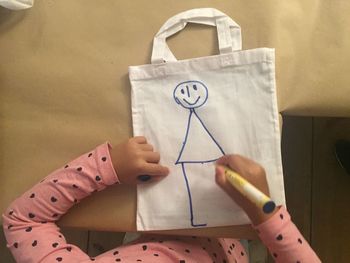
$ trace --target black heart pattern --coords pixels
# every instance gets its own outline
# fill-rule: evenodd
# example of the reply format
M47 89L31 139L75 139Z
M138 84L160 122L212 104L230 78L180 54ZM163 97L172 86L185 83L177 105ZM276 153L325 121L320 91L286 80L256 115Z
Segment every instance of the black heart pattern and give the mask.
M27 232L31 232L32 231L32 227L28 227L28 229L27 227L25 231Z
M34 198L35 196L35 194L33 192L30 196L30 198Z
M101 178L98 174L95 178L96 181L100 181L101 179Z
M29 218L34 218L36 216L32 213L30 213L28 214Z
M59 244L56 242L52 244L52 247L56 248Z
M56 202L58 200L56 198L52 196L51 198L51 202Z
M37 244L38 243L37 240L34 240L32 244L32 245L34 248Z

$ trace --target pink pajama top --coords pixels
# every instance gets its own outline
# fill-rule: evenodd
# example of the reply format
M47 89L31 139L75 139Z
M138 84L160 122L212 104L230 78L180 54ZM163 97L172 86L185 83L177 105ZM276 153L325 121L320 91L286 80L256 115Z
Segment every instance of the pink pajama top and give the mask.
M10 205L3 215L3 226L8 246L17 262L98 262L176 262L180 263L199 262L214 262L218 263L239 262L248 262L247 254L240 242L236 239L218 238L185 237L146 235L129 244L117 247L94 258L90 257L73 244L68 244L55 222L74 205L87 196L97 191L101 191L108 186L120 183L113 167L109 153L110 145L106 143L85 154L50 174L43 180L14 201ZM305 263L320 262L317 256L292 222L287 211L282 206L277 213L267 221L254 227L274 258L278 262Z

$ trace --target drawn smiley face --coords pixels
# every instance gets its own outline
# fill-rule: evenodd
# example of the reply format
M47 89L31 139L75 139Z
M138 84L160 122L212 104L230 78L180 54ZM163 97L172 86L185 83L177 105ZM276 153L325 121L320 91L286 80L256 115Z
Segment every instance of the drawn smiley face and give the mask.
M177 104L179 104L185 108L191 109L193 108L197 108L203 105L206 101L208 97L208 92L207 88L202 82L198 81L186 81L179 84L175 87L173 95L175 100Z

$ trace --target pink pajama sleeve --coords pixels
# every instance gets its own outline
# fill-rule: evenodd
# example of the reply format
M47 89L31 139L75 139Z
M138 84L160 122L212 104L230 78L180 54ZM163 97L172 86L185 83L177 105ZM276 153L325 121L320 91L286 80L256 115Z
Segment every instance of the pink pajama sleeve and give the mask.
M93 192L102 190L108 186L119 182L113 167L109 153L110 144L106 143L85 154L50 174L46 178L14 201L3 214L3 225L6 238L8 242L8 246L17 262L63 262L64 259L70 258L70 262L82 262L86 261L91 262L90 258L76 246L67 244L65 239L54 222L67 212L69 208Z
M181 263L204 262L228 263L241 262L248 262L247 254L243 247L238 240L230 239L218 239L191 237L147 237L143 240L119 247L104 253L95 258L91 258L76 246L68 244L55 223L64 214L75 204L94 192L102 190L108 186L119 182L118 178L113 166L109 152L110 145L106 143L85 154L50 174L43 180L21 196L12 202L3 215L3 226L8 245L17 262L25 263L42 262L101 262L177 262ZM274 216L267 221L255 227L261 239L268 248L277 262L309 263L320 262L317 256L292 222L288 213L282 206Z
M297 228L291 220L290 215L284 207L280 207L278 211L268 220L261 224L254 227L257 231L262 242L266 245L276 262L291 263L308 263L321 262L306 240L302 236Z

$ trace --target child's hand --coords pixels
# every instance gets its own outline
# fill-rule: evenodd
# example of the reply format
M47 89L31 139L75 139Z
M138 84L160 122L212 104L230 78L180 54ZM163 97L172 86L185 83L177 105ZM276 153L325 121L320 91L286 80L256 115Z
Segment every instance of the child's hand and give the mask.
M136 184L143 181L138 180L138 176L143 175L147 175L151 176L151 181L157 180L169 174L169 169L159 164L160 159L160 155L158 152L154 152L152 145L148 144L146 138L141 136L131 138L125 142L118 145L113 148L110 153L115 170L121 183L130 184Z
M256 187L260 190L267 195L269 195L268 185L264 168L255 162L249 159L239 155L225 155L219 159L216 163L219 165L227 166L239 174ZM249 200L233 187L227 179L224 173L224 169L218 165L216 168L216 181L219 186L229 194L232 199L245 211L253 223L256 225L265 221L275 213L266 214Z

